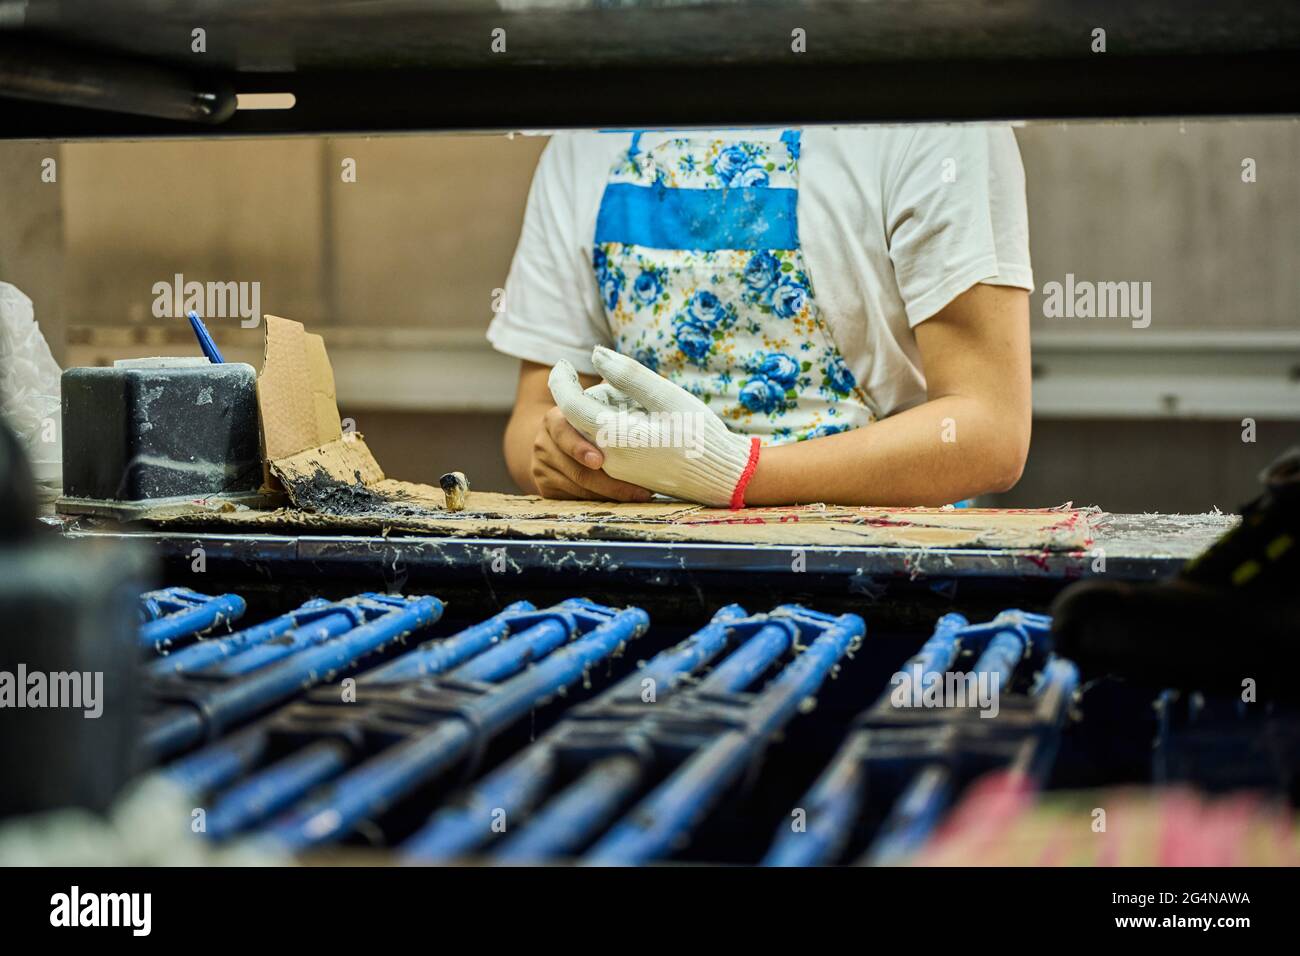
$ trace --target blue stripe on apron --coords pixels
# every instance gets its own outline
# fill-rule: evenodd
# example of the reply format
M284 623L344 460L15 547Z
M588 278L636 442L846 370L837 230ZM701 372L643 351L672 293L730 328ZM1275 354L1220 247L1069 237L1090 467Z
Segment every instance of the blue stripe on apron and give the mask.
M798 248L797 189L765 187L721 189L682 189L611 182L606 188L594 235L596 244L611 242L639 245L647 248L709 251L726 250L785 250Z

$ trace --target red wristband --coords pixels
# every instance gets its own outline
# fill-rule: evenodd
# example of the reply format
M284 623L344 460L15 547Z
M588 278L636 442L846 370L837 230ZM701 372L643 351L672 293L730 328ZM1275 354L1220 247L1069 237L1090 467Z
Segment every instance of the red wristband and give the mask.
M761 442L759 438L752 437L748 461L739 479L731 497L730 506L731 510L739 510L745 508L744 499L745 491L755 472L760 457Z

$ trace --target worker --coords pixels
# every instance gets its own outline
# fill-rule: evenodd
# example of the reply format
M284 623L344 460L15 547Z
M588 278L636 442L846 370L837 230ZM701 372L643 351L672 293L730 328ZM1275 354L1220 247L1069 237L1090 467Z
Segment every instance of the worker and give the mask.
M553 135L538 161L503 299L487 335L495 348L522 361L516 399L503 441L508 470L523 489L550 498L647 501L654 492L722 508L821 502L867 505L940 505L1013 487L1027 459L1031 419L1028 293L1032 288L1023 169L1012 130L986 125L653 132L566 132Z

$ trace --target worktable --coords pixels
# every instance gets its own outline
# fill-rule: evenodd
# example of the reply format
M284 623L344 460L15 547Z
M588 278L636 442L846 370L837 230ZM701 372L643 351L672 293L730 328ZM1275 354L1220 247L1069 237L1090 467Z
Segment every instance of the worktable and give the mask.
M421 586L491 588L497 583L532 586L680 589L703 596L715 588L728 593L769 588L861 599L904 593L952 596L957 588L990 594L990 599L1025 598L1025 603L1044 603L1068 582L1094 573L1103 555L1106 576L1127 580L1154 580L1171 574L1236 523L1237 516L1215 513L1200 515L1111 515L1101 524L1090 551L1048 552L1028 549L843 547L811 546L799 548L802 571L794 571L792 547L736 544L459 538L399 535L251 534L210 531L164 532L86 518L48 517L69 538L132 543L146 547L159 555L170 579L194 581L188 571L195 548L203 548L207 574L227 580L301 581L322 588L328 580L410 591Z

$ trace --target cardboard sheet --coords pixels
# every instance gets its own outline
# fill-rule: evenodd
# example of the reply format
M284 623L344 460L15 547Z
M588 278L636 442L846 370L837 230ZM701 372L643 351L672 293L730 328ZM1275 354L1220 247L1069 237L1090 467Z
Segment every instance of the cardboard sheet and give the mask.
M216 527L236 532L290 532L379 535L418 534L455 537L580 539L587 540L761 544L786 547L803 545L1023 549L1042 551L1079 551L1092 545L1095 521L1102 515L1094 509L1045 509L1037 510L848 508L818 505L726 511L673 502L636 505L542 500L538 497L475 493L470 511L449 514L421 495L408 499L409 514L392 512L339 515L312 514L294 508L269 511L233 511L203 516L193 514L155 515L149 523L176 528ZM390 492L421 488L441 494L428 486L386 481L380 487Z
M341 439L341 425L336 403L333 372L321 336L307 333L302 323L266 314L265 325L264 361L257 383L265 457L271 462Z
M464 537L500 537L768 544L773 546L826 545L1011 548L1056 551L1084 549L1092 543L1095 511L1070 508L1027 510L857 508L819 504L731 511L666 500L640 504L552 501L533 496L471 492L466 511L446 512L442 489L388 478L359 435L342 433L332 370L321 336L309 334L300 323L267 315L265 360L257 385L268 471L283 484L294 507L263 511L222 507L209 510L200 503L161 510L143 519L164 527L222 528L234 531L298 531L376 535L403 533Z

